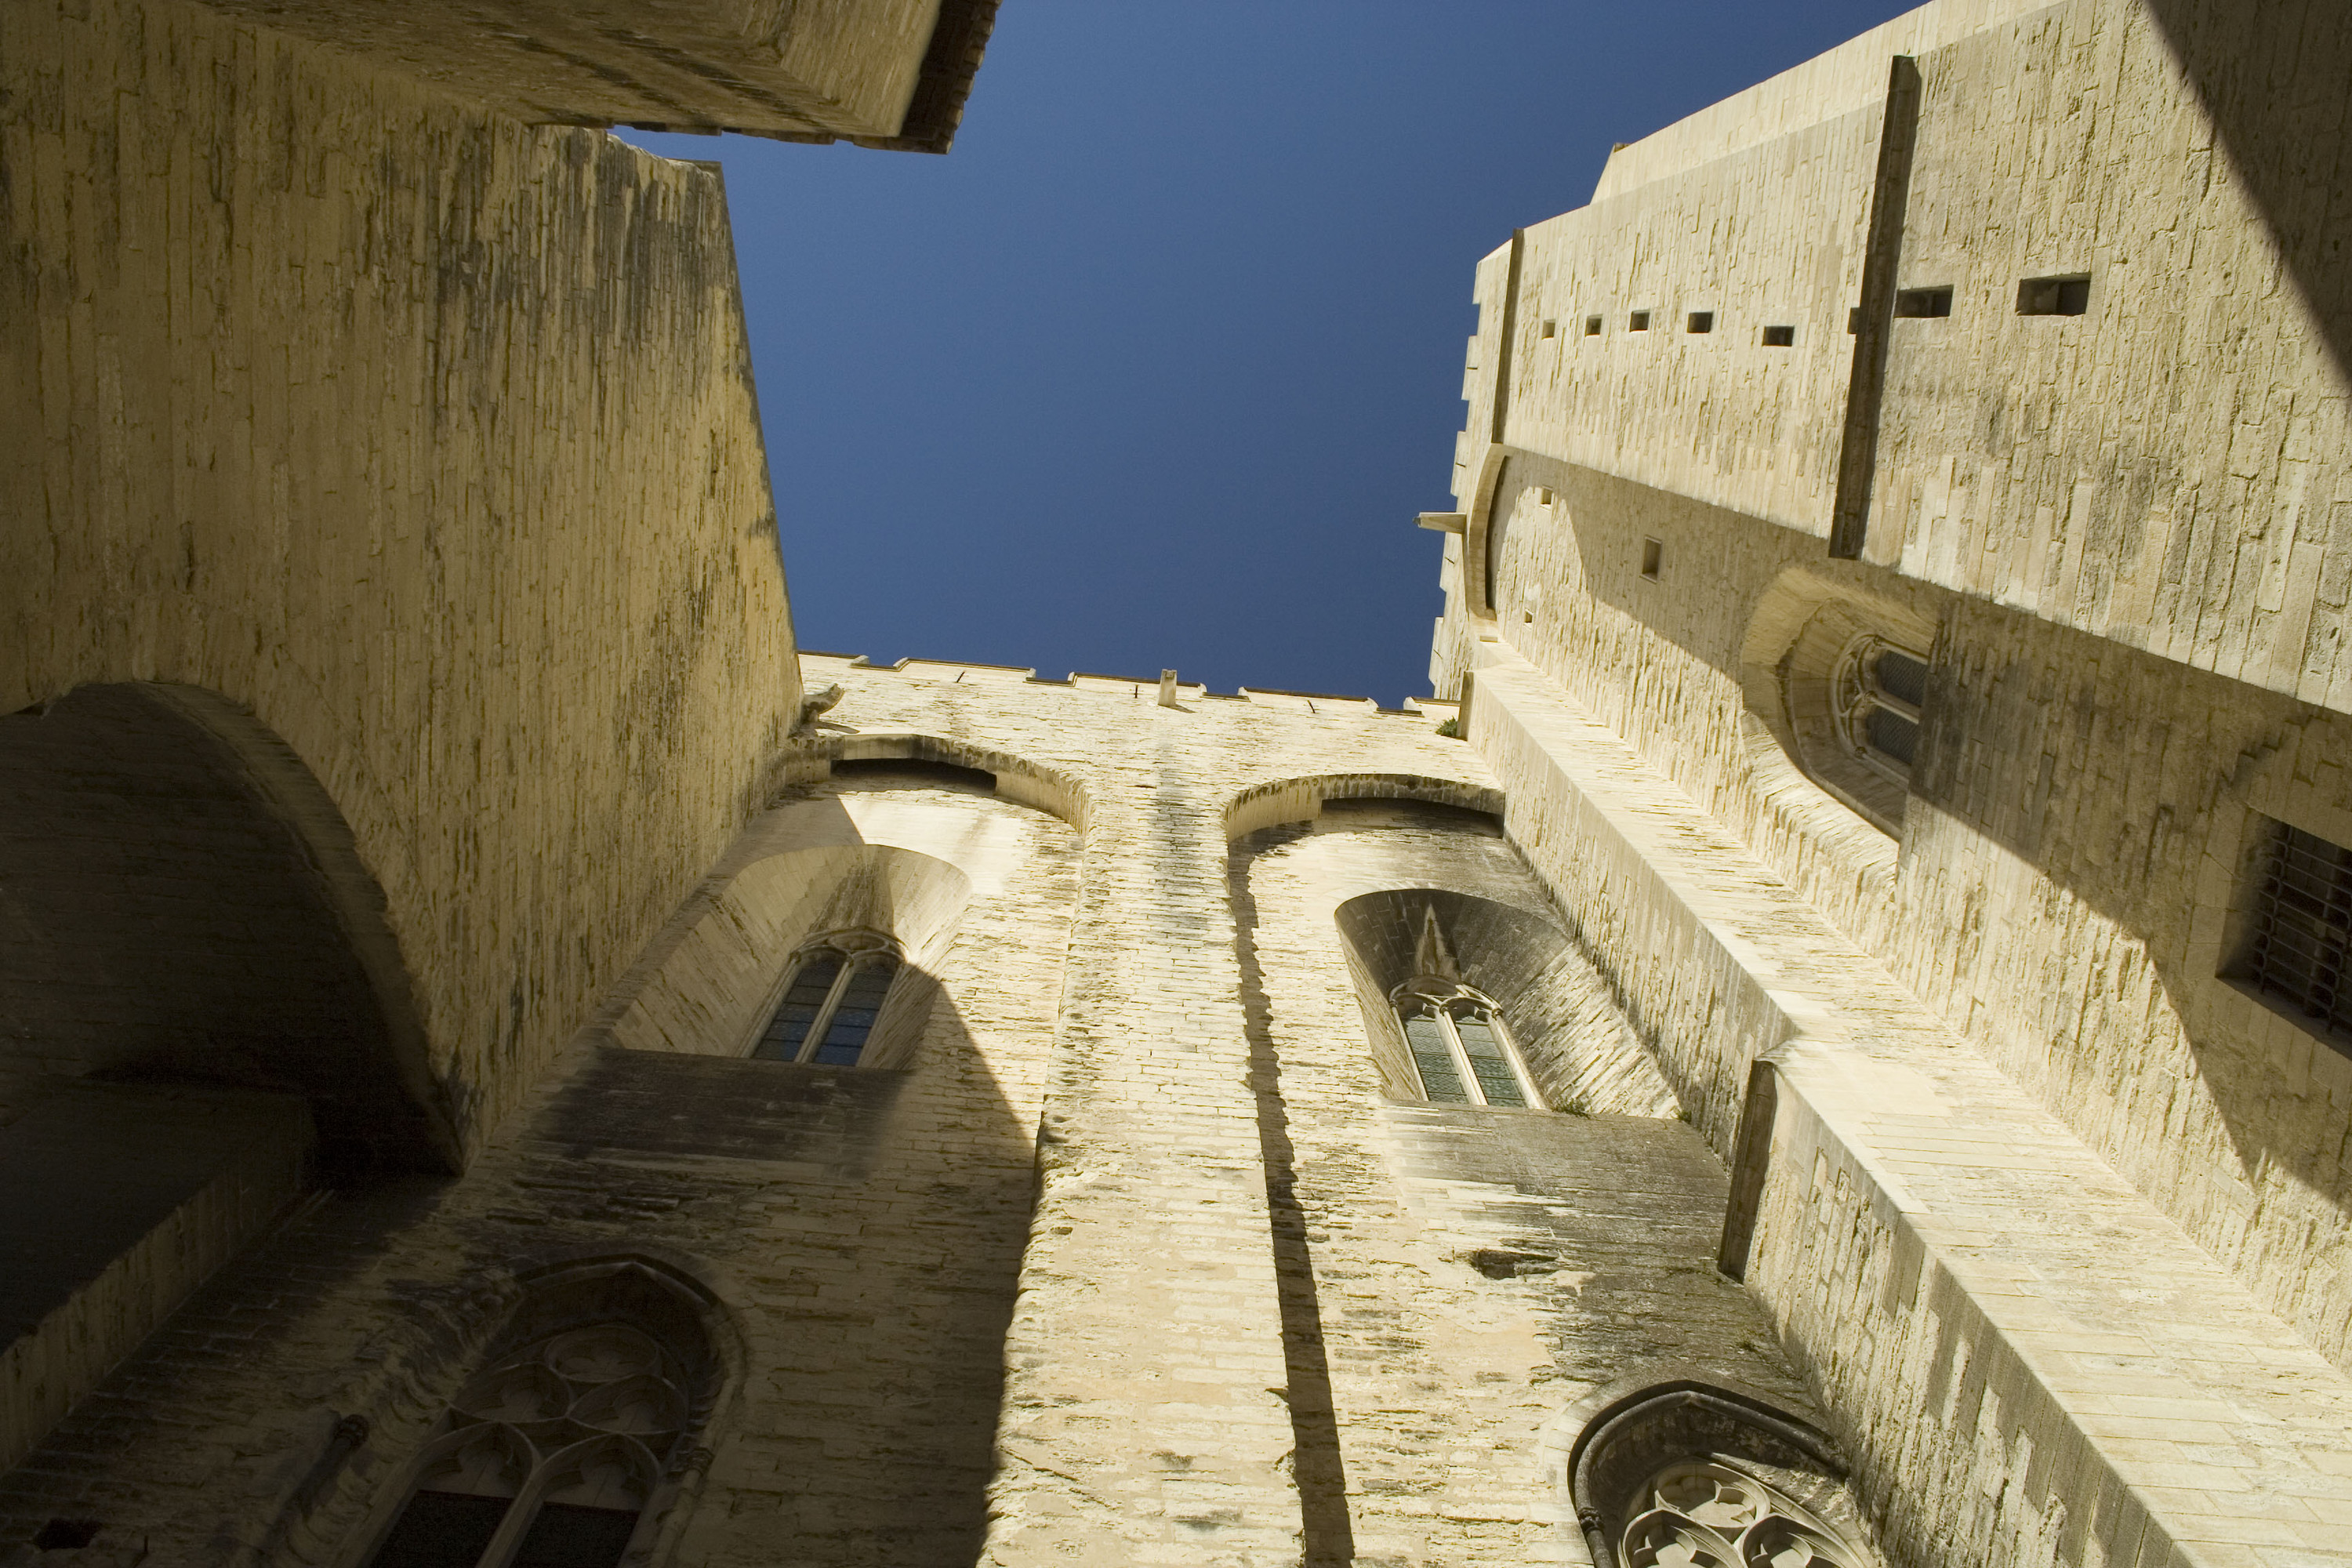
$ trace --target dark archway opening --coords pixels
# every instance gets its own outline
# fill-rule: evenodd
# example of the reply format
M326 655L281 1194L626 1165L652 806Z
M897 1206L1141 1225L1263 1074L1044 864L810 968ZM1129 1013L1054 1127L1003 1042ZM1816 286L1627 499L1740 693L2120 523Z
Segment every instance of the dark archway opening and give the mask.
M18 1105L34 1102L62 1080L204 1086L299 1096L317 1127L319 1161L331 1172L454 1169L457 1146L425 1072L423 1043L374 885L359 865L340 816L293 752L231 704L193 689L118 684L79 689L43 707L0 720L0 1076Z

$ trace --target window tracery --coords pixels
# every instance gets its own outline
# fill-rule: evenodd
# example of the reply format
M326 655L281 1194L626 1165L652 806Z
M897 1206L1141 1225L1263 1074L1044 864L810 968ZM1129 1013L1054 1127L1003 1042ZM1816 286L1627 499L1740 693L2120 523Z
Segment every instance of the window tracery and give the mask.
M555 1331L527 1342L471 1381L454 1401L395 1521L369 1561L370 1568L616 1568L635 1539L654 1489L689 1447L698 1369L638 1327L620 1321Z
M1494 1002L1468 987L1442 978L1422 977L1407 981L1391 994L1422 1094L1431 1103L1541 1109L1541 1102L1507 1035Z
M1654 1474L1637 1492L1636 1513L1622 1535L1622 1568L1859 1568L1866 1562L1832 1528L1767 1482L1717 1458L1678 1460Z
M1834 720L1841 742L1857 759L1890 781L1907 787L1917 750L1928 668L1926 658L1871 633L1853 638L1842 652L1832 678Z
M781 1004L751 1054L757 1059L856 1067L902 962L896 941L882 931L855 929L829 932L814 940L796 953Z

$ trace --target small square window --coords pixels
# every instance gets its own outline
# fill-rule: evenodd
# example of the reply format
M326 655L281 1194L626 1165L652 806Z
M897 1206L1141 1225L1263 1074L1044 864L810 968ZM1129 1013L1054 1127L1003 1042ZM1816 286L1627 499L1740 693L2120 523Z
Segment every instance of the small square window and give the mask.
M1584 321L1584 335L1589 337L1601 335L1603 328L1603 318L1600 316L1588 316Z
M1646 331L1650 327L1651 312L1647 310L1638 310L1630 313L1628 330L1632 331Z
M1541 322L1540 332L1540 337L1545 340L1553 339L1557 334L1557 321L1552 320L1546 320Z
M1641 576L1646 580L1656 581L1660 575L1662 562L1662 542L1653 538L1645 538L1642 543L1641 566Z
M2086 313L2089 295L2089 279L2087 275L2070 276L2024 279L2020 282L2016 309L2019 315L2048 315L2080 316Z
M1686 319L1686 331L1694 334L1712 332L1715 320L1713 311L1695 311L1689 313Z
M1954 291L1949 286L1900 290L1895 295L1894 315L1898 318L1947 318L1951 315Z
M2337 1048L2352 1053L2352 851L2284 823L2274 823L2253 884L2248 942L2235 973L2275 1009L2317 1033L2328 1035Z
M1762 329L1761 341L1764 347L1792 347L1795 340L1795 328L1791 325L1768 325Z
M1538 487L1534 491L1537 505L1550 506L1554 500L1554 493L1549 488Z

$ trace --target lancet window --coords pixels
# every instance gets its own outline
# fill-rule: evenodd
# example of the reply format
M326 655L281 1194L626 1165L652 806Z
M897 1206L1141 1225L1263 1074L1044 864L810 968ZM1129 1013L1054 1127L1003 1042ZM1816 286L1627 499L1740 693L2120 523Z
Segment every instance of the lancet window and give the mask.
M751 1055L760 1059L840 1066L857 1066L901 962L896 942L885 933L866 930L831 931L814 940L796 953L780 1005Z
M1854 639L1843 649L1832 679L1833 713L1841 741L1854 756L1881 775L1906 786L1916 757L1928 668L1926 658L1867 634Z
M1682 1460L1665 1467L1642 1486L1633 1506L1636 1512L1622 1536L1621 1568L1863 1568L1870 1560L1845 1542L1840 1533L1782 1492L1719 1458Z
M615 1568L642 1533L648 1498L689 1442L698 1371L670 1347L628 1321L609 1321L552 1333L524 1344L472 1381L455 1400L396 1520L369 1561L369 1568Z
M1399 987L1391 995L1423 1099L1434 1103L1530 1108L1540 1105L1493 1002L1467 987L1444 980L1415 979Z

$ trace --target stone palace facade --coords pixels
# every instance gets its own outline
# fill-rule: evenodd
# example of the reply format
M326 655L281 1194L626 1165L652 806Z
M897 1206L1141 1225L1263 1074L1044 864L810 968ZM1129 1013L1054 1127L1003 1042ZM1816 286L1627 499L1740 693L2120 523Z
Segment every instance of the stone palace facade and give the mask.
M2352 12L2330 0L1941 0L1612 154L1589 205L1514 234L1479 265L1450 511L1422 514L1445 591L1426 699L1410 703L817 653L794 646L719 173L628 147L611 124L945 152L987 38L994 1L15 0L0 11L0 782L1 1563L15 1568L763 1568L1575 1564L1583 1568L2321 1568L2352 1552Z

